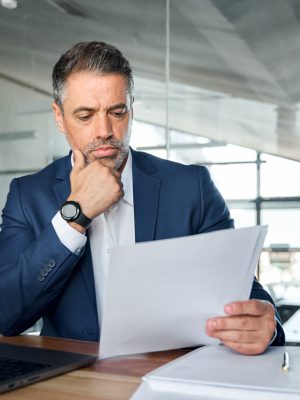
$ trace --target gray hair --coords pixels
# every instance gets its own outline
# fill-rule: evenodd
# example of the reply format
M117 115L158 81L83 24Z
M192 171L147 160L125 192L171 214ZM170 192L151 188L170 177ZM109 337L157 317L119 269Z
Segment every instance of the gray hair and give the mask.
M58 106L62 109L63 95L65 84L69 76L75 72L84 71L98 72L104 74L119 74L127 78L128 88L132 100L133 94L133 86L134 86L131 66L128 61L123 55L120 50L113 46L103 42L91 41L93 42L81 42L76 44L70 49L62 55L55 65L52 74L53 92L54 100Z

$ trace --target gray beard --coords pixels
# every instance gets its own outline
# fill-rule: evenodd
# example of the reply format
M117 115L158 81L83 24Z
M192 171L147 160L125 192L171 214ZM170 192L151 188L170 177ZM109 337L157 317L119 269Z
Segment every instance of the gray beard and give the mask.
M128 155L129 149L127 146L125 148L123 141L118 140L113 137L106 139L102 139L100 138L96 139L92 142L87 144L82 150L84 156L87 164L91 163L94 159L103 160L108 159L114 161L114 167L117 171L119 169ZM90 154L100 146L103 145L110 145L117 148L117 154L112 156L107 156L94 158L90 158Z
M127 149L121 148L115 156L97 157L96 156L95 160L106 160L104 159L113 160L114 162L114 169L118 170L120 168L127 157L129 152L129 149ZM94 161L85 156L86 162L88 164Z

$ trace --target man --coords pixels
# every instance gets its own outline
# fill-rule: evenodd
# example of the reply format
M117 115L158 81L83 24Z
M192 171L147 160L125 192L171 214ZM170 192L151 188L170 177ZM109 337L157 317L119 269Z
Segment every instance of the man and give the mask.
M38 173L12 181L6 205L3 211L3 223L0 238L0 294L0 332L5 335L19 334L43 317L43 335L98 341L101 327L102 307L108 264L108 249L114 245L183 236L234 227L227 206L211 180L206 167L181 165L128 149L132 121L133 81L130 65L118 49L101 42L78 43L60 58L53 70L54 112L59 129L65 134L72 150L70 155L54 162ZM207 334L220 339L226 345L243 354L259 354L270 344L284 344L284 336L280 323L276 324L274 307L271 299L255 279L250 300L225 305L226 317L216 317L207 321Z

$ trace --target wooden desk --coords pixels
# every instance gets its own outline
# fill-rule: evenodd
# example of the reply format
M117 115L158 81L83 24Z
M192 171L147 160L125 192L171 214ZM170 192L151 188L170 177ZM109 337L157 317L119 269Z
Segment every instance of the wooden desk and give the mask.
M142 376L152 370L182 355L186 354L189 350L185 349L165 352L160 352L124 357L116 357L111 359L99 360L90 366L53 378L24 387L1 395L1 399L28 400L38 399L49 400L74 400L78 399L117 400L122 400L129 399L140 384ZM91 354L98 354L99 347L98 343L34 336L25 335L13 337L0 337L0 342L10 343L29 346Z

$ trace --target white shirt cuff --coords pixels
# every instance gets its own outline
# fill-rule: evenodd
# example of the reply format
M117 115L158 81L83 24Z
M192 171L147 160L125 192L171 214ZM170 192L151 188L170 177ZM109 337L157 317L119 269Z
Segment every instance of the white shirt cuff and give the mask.
M68 250L76 255L79 255L82 249L86 245L87 237L79 232L67 223L62 217L58 211L51 221L55 231L60 241Z

